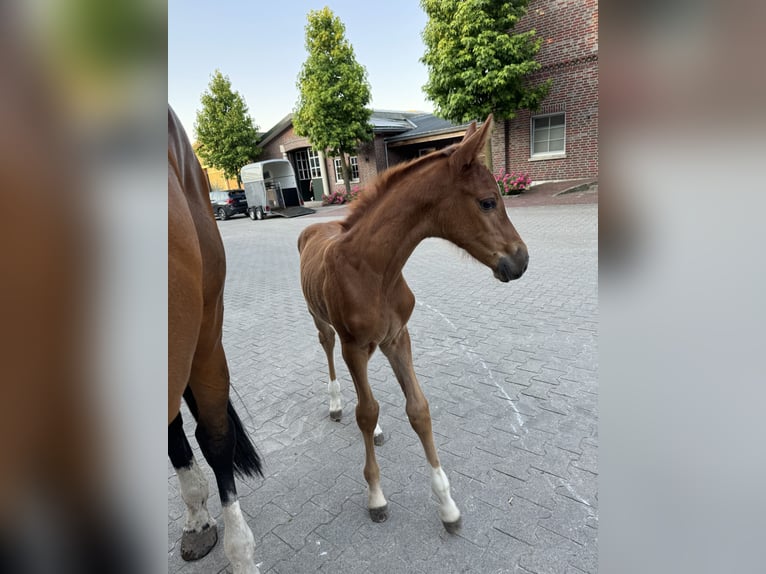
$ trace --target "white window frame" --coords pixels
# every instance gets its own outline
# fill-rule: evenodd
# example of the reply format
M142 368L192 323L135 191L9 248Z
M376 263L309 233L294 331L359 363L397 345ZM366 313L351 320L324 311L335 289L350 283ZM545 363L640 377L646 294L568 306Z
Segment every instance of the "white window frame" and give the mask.
M320 164L321 160L317 151L312 148L308 148L307 152L309 164L310 174L312 179L321 178L321 169Z
M530 120L530 161L562 158L566 157L567 123L566 112L553 112L555 113L541 114L532 116ZM563 150L561 150L534 153L535 141L535 121L541 119L554 117L556 116L563 116L564 120L563 126L564 130L564 145ZM547 141L550 142L550 137Z
M358 160L358 156L349 156L349 167L351 171L351 183L359 183L360 179L359 177ZM335 157L333 162L335 173L335 184L344 184L345 182L342 176L342 165L340 157ZM354 174L355 170L357 174Z

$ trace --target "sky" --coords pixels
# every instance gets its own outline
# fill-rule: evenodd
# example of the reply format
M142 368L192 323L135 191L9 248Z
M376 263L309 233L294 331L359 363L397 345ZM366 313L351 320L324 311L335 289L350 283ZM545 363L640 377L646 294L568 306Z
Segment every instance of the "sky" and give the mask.
M341 0L310 1L304 0L239 1L227 0L168 0L168 99L192 140L196 139L193 127L203 92L207 90L213 72L218 69L231 80L232 88L243 97L259 130L265 132L294 109L298 98L297 78L307 54L305 47L305 29L307 12L328 6L346 27L346 40L352 44L357 61L367 69L372 96L371 107L375 109L433 111L433 104L426 99L421 87L427 82L427 69L419 60L426 50L420 35L426 23L426 17L417 0L391 0L376 2Z

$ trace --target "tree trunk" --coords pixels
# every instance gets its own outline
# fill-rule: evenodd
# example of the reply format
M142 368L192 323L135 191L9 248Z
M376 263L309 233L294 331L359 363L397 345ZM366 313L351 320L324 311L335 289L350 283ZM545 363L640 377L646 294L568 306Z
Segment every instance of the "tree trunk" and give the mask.
M351 182L350 184L351 175L350 170L345 152L341 151L340 156L341 160L344 183L347 195L350 195L351 191Z

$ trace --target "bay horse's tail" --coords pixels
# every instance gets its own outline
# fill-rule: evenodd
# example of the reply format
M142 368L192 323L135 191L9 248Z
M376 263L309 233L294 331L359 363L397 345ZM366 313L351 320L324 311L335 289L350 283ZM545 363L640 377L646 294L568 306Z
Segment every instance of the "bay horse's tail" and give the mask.
M233 460L233 466L235 474L241 477L247 476L250 477L257 475L263 476L261 460L242 422L229 399L227 403L227 413L232 424L235 437L235 444ZM196 401L189 387L188 386L183 395L189 409L195 419L195 421L198 417L198 410Z

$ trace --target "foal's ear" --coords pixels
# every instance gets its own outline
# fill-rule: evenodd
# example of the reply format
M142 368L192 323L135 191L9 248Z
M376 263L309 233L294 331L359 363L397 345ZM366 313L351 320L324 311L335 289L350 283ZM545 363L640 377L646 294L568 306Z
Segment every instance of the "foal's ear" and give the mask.
M492 130L493 118L491 113L483 124L480 130L476 130L475 123L472 123L466 131L464 138L450 158L450 162L453 168L460 170L472 164L483 150L487 139L490 135Z
M471 136L476 132L476 122L474 121L475 122L471 122L466 131L462 140L461 139L461 143L464 142Z

